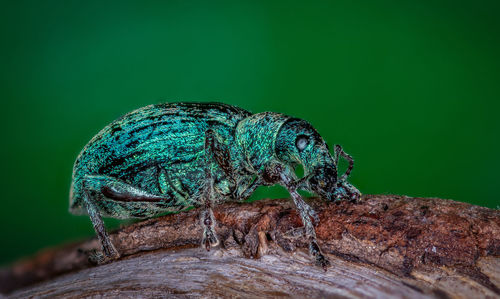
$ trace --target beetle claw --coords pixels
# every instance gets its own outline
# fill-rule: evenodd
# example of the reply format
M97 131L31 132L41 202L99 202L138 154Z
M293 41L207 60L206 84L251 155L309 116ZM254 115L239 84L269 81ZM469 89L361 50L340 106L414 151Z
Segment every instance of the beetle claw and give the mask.
M218 245L219 244L219 240L218 239L215 235L213 231L210 229L206 229L203 235L202 242L202 246L208 251L210 251L211 247L214 247Z
M326 272L328 267L331 265L330 261L322 254L321 253L316 256L316 265L321 267Z
M119 258L121 256L117 253L111 256L107 256L103 251L95 249L90 249L92 250L84 251L84 252L87 256L90 263L97 265L101 265L106 264Z
M324 271L327 271L328 266L330 266L330 261L322 254L316 241L314 240L310 242L309 246L310 253L315 257L315 261L316 265L322 267Z

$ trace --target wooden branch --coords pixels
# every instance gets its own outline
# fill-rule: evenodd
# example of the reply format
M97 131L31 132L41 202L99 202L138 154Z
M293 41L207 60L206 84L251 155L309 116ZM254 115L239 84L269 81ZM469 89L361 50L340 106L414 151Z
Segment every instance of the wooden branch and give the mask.
M474 298L500 296L500 211L442 199L379 195L363 197L360 203L331 203L315 200L310 203L321 218L316 230L320 245L333 264L325 273L321 268L314 266L306 251L307 244L302 235L302 223L290 200L267 200L244 204L228 203L217 206L214 212L218 223L216 230L222 246L207 252L199 247L201 232L197 210L151 219L122 228L111 234L112 241L123 257L117 261L101 266L92 265L87 258L87 252L100 247L96 239L48 250L0 271L0 293L10 293L13 297L36 296L56 297L105 295L110 297L121 296L163 297L167 295L180 297L197 296L225 296L268 297L285 295L299 297L385 297L392 296L409 298L459 296Z

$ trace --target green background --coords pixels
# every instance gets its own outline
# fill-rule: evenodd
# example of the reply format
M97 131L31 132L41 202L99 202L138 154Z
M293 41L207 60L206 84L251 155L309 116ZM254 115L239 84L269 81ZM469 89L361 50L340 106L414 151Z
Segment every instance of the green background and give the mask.
M131 110L152 103L183 101L219 101L240 106L253 112L272 111L281 112L309 120L331 145L338 143L357 160L351 181L365 194L402 194L417 196L449 198L494 208L500 204L497 192L499 163L500 35L499 1L351 1L261 1L182 1L127 2L89 1L2 1L0 12L0 82L2 143L1 149L1 231L0 264L5 264L45 247L94 235L89 218L68 214L68 196L73 160L91 137L112 120ZM287 195L278 187L258 190L256 197Z

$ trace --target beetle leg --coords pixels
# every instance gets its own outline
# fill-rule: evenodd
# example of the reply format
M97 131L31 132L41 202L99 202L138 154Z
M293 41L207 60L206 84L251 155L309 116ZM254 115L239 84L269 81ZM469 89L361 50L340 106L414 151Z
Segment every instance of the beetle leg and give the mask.
M311 173L299 179L296 184L297 188L297 189L302 190L310 191L309 182L309 181L314 175L315 174Z
M211 206L213 195L213 184L212 173L209 165L207 165L205 171L206 177L205 188L202 200L203 208L202 212L200 214L200 218L201 224L203 228L202 245L208 251L210 251L210 248L217 246L219 242L215 232L215 223L216 223Z
M315 230L311 218L312 218L317 222L319 222L319 218L311 207L305 203L301 196L297 191L297 183L293 181L292 176L288 174L278 165L275 169L280 178L279 182L288 190L291 195L297 209L300 215L305 228L305 234L309 241L309 251L311 255L315 257L316 264L326 270L326 269L330 264L329 260L323 255L317 242Z
M339 182L345 181L351 172L353 168L354 161L352 157L344 151L340 145L335 145L335 159L336 165L338 165L339 157L341 156L345 158L349 163L349 165L346 171L339 180Z
M107 233L100 213L96 206L92 197L89 191L85 190L83 196L87 209L89 215L95 231L102 246L103 252L106 257L101 257L97 255L93 257L97 259L97 263L103 263L108 260L119 259L120 255L112 243Z
M119 258L121 256L113 245L107 232L101 215L116 217L142 217L153 216L155 212L153 204L162 202L167 205L171 200L164 197L151 194L111 177L105 176L86 176L82 181L82 197L83 203L89 215L103 250L104 256L97 258L97 262L100 263ZM124 209L124 206L130 207L130 209ZM130 212L127 214L123 213L126 211ZM78 206L73 208L78 209Z
M335 196L336 200L344 198L348 198L352 202L358 201L361 195L360 191L355 187L347 181L347 178L352 171L354 162L352 157L344 151L340 145L335 145L335 164L338 165L338 161L341 156L345 158L349 163L349 165L346 171L337 181L338 187L335 193L337 193Z
M161 168L159 171L159 176L158 180L159 188L162 194L163 194L167 193L165 191L169 188L171 188L173 192L172 192L178 202L187 202L189 199L189 194L185 191L182 188L182 186L180 180L178 179L174 181L171 177L168 172L166 168Z
M251 183L245 190L241 191L241 193L236 195L236 197L238 200L243 201L250 197L257 188L263 184L262 179L261 181L260 177L256 177Z
M219 241L216 235L215 230L215 220L213 212L211 207L209 199L205 204L204 208L200 214L200 218L202 225L203 229L202 246L204 246L207 251L210 251L210 248L218 245Z
M230 152L228 146L224 144L219 135L211 129L208 129L205 134L206 134L205 150L210 154L206 157L211 156L208 162L215 161L222 170L229 180L235 185L237 184L234 178L234 171L231 158Z
M215 232L215 218L212 209L212 202L215 194L214 193L213 171L212 169L214 162L217 163L230 179L232 178L232 167L228 148L223 143L219 141L216 134L212 129L206 130L205 147L205 188L202 200L203 209L200 215L201 224L203 228L202 247L203 245L208 252L211 247L217 246L219 242Z

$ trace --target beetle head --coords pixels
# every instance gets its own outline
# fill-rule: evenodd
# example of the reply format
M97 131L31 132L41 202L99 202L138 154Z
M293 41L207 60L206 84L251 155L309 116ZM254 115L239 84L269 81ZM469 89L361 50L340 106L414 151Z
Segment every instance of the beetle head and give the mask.
M335 201L344 199L356 202L361 194L358 189L348 182L344 177L337 177L336 174L337 173L336 169L330 165L325 165L325 166L316 168L314 172L309 175L307 180L302 188L310 191L329 201Z
M292 118L283 124L277 136L275 146L278 158L293 167L301 164L304 169L304 178L300 182L299 188L312 192L327 200L332 201L343 199L357 200L360 195L359 191L346 180L349 173L352 168L352 162L346 173L339 178L337 174L337 163L340 152L335 154L335 158L330 154L328 146L316 130L307 122L303 120Z

